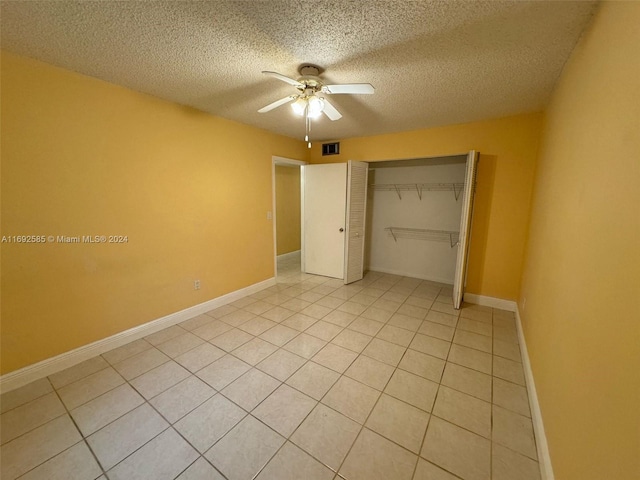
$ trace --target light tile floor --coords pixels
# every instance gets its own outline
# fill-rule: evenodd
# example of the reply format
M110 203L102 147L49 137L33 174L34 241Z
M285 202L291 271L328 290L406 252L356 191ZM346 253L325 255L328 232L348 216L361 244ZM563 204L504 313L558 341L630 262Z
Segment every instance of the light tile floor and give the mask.
M451 306L451 286L369 271L363 280L345 287L339 280L299 273L299 262L294 259L280 264L277 285L109 352L66 370L1 396L1 479L148 480L263 480L336 479L359 480L540 480L540 475L514 316L510 312L470 305L457 312Z

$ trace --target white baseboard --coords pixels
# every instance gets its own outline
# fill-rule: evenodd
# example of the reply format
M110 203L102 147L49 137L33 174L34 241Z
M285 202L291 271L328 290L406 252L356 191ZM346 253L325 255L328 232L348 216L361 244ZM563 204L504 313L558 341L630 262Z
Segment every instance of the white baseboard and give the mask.
M470 303L483 306L487 306L513 312L516 312L517 308L517 305L515 301L502 299L494 297L479 295L468 293L464 293L463 300Z
M547 441L539 403L532 370L529 358L520 315L517 306L515 310L516 317L516 321L523 365L531 411L538 458L542 480L554 480L554 475Z
M421 279L422 280L427 280L435 282L442 283L449 285L453 284L453 280L449 278L443 278L410 272L398 270L384 268L371 265L367 265L364 271L368 271L384 273Z
M466 302L500 309L515 312L517 330L521 351L521 355L526 382L531 411L538 458L541 474L541 480L554 480L554 476L539 403L525 339L517 303L514 301L480 295L465 293L463 298Z
M297 250L295 251L294 251L283 254L277 256L277 260L281 261L284 260L293 259L300 256L301 252L301 250Z
M227 304L276 284L276 278L272 278L229 293L202 303L165 316L111 336L17 370L0 376L0 392L4 393L68 368L84 361L133 341Z

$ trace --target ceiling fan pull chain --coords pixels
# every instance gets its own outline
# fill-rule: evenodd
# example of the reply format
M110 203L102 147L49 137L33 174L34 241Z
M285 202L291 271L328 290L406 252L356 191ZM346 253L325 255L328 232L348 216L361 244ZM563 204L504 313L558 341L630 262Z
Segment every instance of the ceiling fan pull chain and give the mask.
M311 146L310 136L311 126L311 119L308 114L308 104L305 112L306 122L306 134L305 138L307 142L307 145L310 150Z

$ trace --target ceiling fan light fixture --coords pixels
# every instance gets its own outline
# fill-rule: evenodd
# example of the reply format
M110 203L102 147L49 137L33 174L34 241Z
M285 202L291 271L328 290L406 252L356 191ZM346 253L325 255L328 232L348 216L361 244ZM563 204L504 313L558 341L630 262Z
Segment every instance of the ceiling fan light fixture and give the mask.
M295 114L301 116L303 115L306 109L307 105L307 101L302 97L298 97L291 105L292 108Z
M321 98L314 95L314 96L309 97L308 102L308 116L311 118L317 118L321 115L324 108L324 100Z

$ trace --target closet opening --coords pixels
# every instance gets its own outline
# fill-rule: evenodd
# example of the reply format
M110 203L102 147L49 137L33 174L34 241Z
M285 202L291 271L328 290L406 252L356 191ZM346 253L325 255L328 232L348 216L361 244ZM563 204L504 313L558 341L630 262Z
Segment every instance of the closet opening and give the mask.
M456 309L460 309L465 284L478 152L471 151L466 154L426 158L364 162L350 160L346 163L309 165L302 167L302 210L301 267L303 272L340 279L346 284L358 281L366 270L422 279L450 286L452 304Z
M475 174L476 152L466 154L450 156L369 162L369 172L364 264L365 270L375 271L427 280L451 286L452 303L458 308L461 300L465 274ZM465 182L470 182L471 188L465 189ZM453 287L459 284L459 292Z

